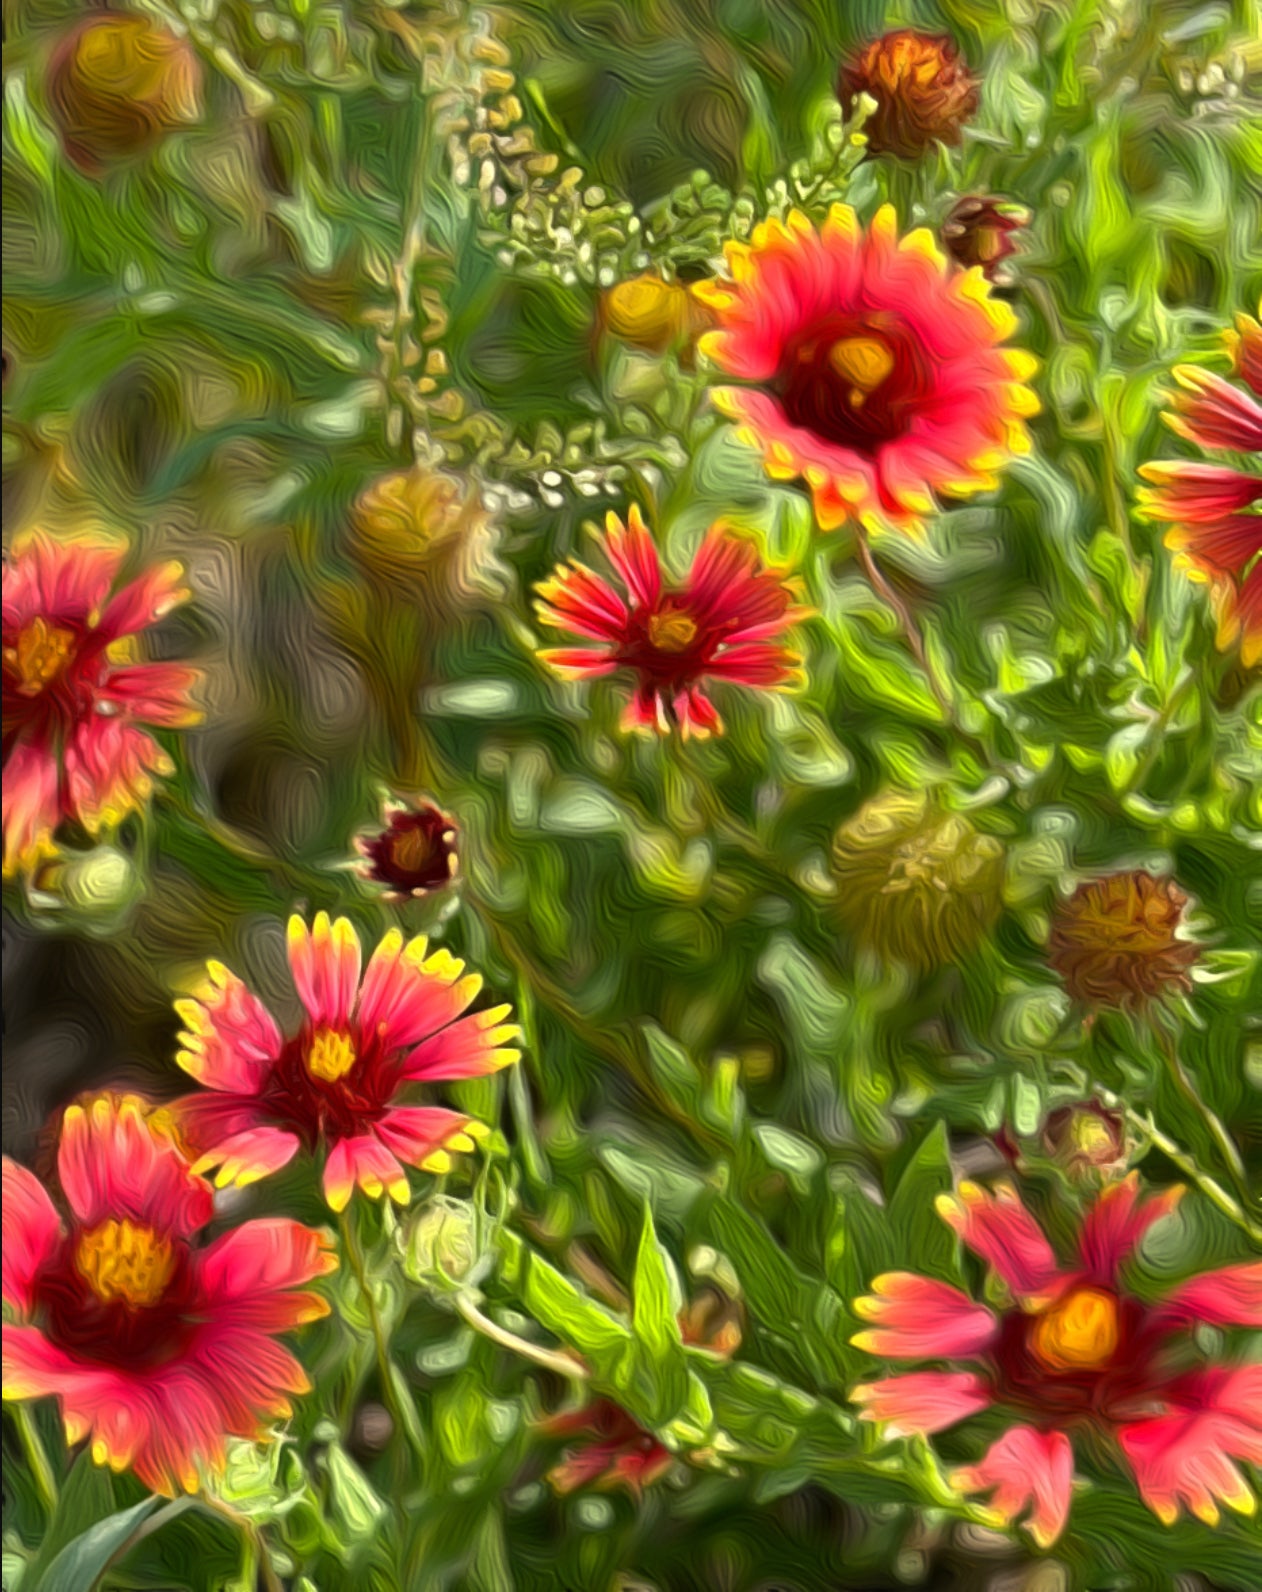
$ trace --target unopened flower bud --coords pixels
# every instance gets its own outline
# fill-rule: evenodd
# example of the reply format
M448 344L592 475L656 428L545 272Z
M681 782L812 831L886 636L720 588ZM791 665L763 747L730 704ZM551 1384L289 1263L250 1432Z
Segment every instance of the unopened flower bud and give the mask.
M966 196L958 201L947 216L940 232L948 254L961 268L980 267L987 279L995 281L1002 262L1017 251L1013 234L1028 224L1028 211L994 198Z
M1043 1147L1050 1158L1059 1164L1069 1177L1077 1181L1094 1179L1109 1180L1119 1176L1126 1170L1131 1148L1124 1120L1119 1113L1108 1110L1096 1101L1057 1109L1049 1115L1043 1129Z
M847 113L855 96L866 93L877 105L862 127L870 153L917 158L936 141L953 146L960 142L962 125L976 113L980 102L979 86L948 35L928 35L909 28L886 33L846 63L841 72L838 96Z
M406 1234L403 1265L406 1274L415 1282L441 1287L474 1283L487 1262L479 1247L477 1213L468 1202L444 1198L436 1199L417 1212Z
M942 812L925 793L887 791L872 799L839 829L834 840L832 862L838 884L837 911L858 942L873 948L886 960L899 961L924 972L952 962L976 948L1002 913L1004 849L996 838L978 833L963 815Z
M34 910L62 917L72 917L85 925L100 929L114 924L133 907L143 893L144 883L131 858L113 845L103 844L86 851L60 850L37 866L32 876L29 898Z
M427 608L433 614L449 610L462 598L474 594L494 568L495 530L476 490L443 473L418 467L381 477L365 489L352 508L348 530L348 550L361 569L387 589Z
M615 284L604 293L600 307L600 324L607 333L634 347L658 354L687 341L709 322L704 308L685 287L677 282L668 282L655 272L647 273Z
M359 837L355 843L363 860L362 875L371 881L386 887L386 898L401 899L423 896L450 883L458 869L456 821L428 802L419 802L414 806L390 806L383 816L383 829L373 834Z
M69 158L88 173L96 173L104 163L142 153L175 128L197 121L201 113L202 72L190 42L143 16L106 13L85 19L62 40L51 59L48 82L50 106Z
M1055 909L1048 948L1048 963L1060 975L1070 996L1091 1006L1138 1007L1167 994L1186 993L1192 989L1188 971L1198 958L1199 946L1182 936L1187 895L1170 879L1160 879L1142 870L1129 870L1086 882Z

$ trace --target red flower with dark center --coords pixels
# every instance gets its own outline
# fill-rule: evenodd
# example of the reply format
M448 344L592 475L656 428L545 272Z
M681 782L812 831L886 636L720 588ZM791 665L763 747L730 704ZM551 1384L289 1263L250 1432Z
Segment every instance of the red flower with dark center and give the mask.
M451 882L457 871L457 830L454 820L430 803L423 802L413 806L389 805L384 815L384 826L379 833L357 838L356 846L364 860L363 875L369 880L387 887L387 898L402 899L421 896Z
M767 690L788 685L800 679L800 657L776 641L799 614L781 574L759 566L755 549L721 522L711 529L698 552L686 582L674 591L664 587L656 547L634 505L625 528L611 512L602 545L628 594L626 600L609 583L576 560L539 585L539 615L545 623L595 639L600 645L542 650L538 656L565 679L590 678L625 670L637 677L636 691L623 717L623 728L667 733L676 724L685 737L723 733L720 717L701 687L708 678Z
M397 929L384 936L360 978L362 947L350 921L319 913L310 932L296 915L289 922L288 949L293 978L306 1015L296 1034L284 1038L267 1008L223 964L209 963L207 983L197 998L175 1003L186 1027L178 1060L208 1091L184 1097L171 1106L177 1125L199 1154L198 1171L217 1167L216 1184L248 1183L285 1165L300 1150L327 1149L322 1188L333 1210L344 1210L356 1184L372 1198L387 1192L399 1204L411 1198L403 1162L441 1172L450 1166L449 1149L470 1150L482 1126L450 1110L406 1103L415 1084L482 1076L518 1060L521 1051L507 1047L520 1031L505 1021L507 1004L461 1017L483 984L444 949L427 956L424 936L406 942Z
M1153 487L1140 489L1139 500L1148 517L1172 524L1164 541L1177 555L1176 566L1210 587L1211 602L1218 620L1218 646L1223 650L1239 642L1242 661L1249 668L1262 661L1262 475L1229 465L1179 460L1152 462L1141 467L1139 472ZM1262 325L1243 314L1226 338L1237 374L1249 392L1199 367L1177 366L1173 373L1180 389L1174 396L1174 411L1164 417L1178 435L1205 450L1258 457L1262 450L1262 376Z
M575 1411L562 1413L539 1424L538 1429L545 1436L589 1439L573 1449L549 1473L548 1479L559 1493L568 1493L590 1484L606 1490L623 1485L636 1495L664 1475L673 1464L673 1455L612 1400L600 1399Z
M996 1521L1010 1524L1029 1506L1028 1530L1046 1548L1061 1534L1069 1514L1073 1471L1071 1431L1091 1432L1113 1442L1128 1462L1145 1502L1168 1524L1184 1505L1210 1524L1218 1521L1218 1502L1251 1514L1257 1502L1233 1460L1262 1463L1262 1365L1200 1365L1190 1331L1196 1325L1262 1327L1262 1263L1245 1263L1195 1277L1150 1306L1127 1288L1121 1270L1150 1226L1174 1207L1181 1189L1141 1202L1135 1173L1103 1190L1082 1223L1075 1266L1062 1271L1044 1234L1010 1185L1002 1185L992 1194L969 1182L937 1202L940 1215L1006 1286L1013 1302L997 1314L944 1282L900 1271L875 1278L872 1296L855 1301L855 1312L874 1325L853 1341L874 1354L895 1359L972 1361L979 1371L932 1370L887 1378L853 1390L865 1419L883 1423L891 1435L936 1433L996 1404L1029 1421L1009 1429L977 1464L957 1471L953 1482L964 1491L992 1490Z
M715 388L714 402L741 425L740 435L761 449L768 474L783 481L803 476L812 491L818 525L827 531L853 519L865 525L885 521L916 531L940 494L961 497L998 486L996 472L1031 445L1023 420L1040 408L1026 382L1037 367L1030 355L998 347L1016 329L1016 317L990 290L980 267L963 272L952 267L923 227L899 240L893 207L882 206L865 232L850 208L835 204L820 231L797 211L755 227L751 243L726 246L729 277L693 289L715 312L718 329L702 336L699 350L748 386Z
M30 868L53 852L52 833L63 820L78 822L93 834L143 803L151 793L154 775L172 772L169 758L141 725L186 726L200 718L186 695L199 677L197 670L168 664L133 662L134 636L188 597L177 563L156 567L110 596L125 552L119 547L84 541L59 542L38 532L21 542L6 565L3 599L3 813L5 874Z
M320 1234L285 1218L250 1221L205 1246L198 1237L213 1217L213 1190L189 1168L177 1145L149 1119L145 1101L115 1095L66 1109L58 1155L58 1184L68 1209L66 1222L36 1177L6 1157L3 1164L5 1227L2 1298L18 1319L3 1328L3 1398L57 1397L70 1444L90 1438L93 1459L116 1470L129 1467L154 1492L196 1491L202 1470L223 1464L225 1436L261 1437L268 1421L290 1413L289 1395L310 1389L304 1371L276 1336L327 1313L329 1305L314 1293L294 1291L337 1265Z
M998 280L1002 262L1018 251L1013 235L1027 224L1029 214L1001 199L965 195L954 205L942 225L941 234L947 252L955 263L964 268L979 267L989 282Z

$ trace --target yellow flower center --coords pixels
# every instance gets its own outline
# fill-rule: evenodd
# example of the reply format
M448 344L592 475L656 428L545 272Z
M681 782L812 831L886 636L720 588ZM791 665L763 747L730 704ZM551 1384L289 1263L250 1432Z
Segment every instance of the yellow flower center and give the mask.
M1114 1148L1114 1134L1108 1122L1088 1112L1079 1112L1074 1117L1071 1126L1071 1136L1075 1149L1085 1156L1106 1153Z
M875 337L857 336L838 340L831 345L828 357L835 371L850 383L849 402L853 408L860 408L868 396L883 384L895 368L894 356L885 342Z
M27 696L36 696L61 673L71 658L76 640L74 632L49 625L42 617L36 617L31 624L20 631L14 647L5 649L5 660L19 674L18 693Z
M312 1040L306 1059L308 1069L312 1076L326 1082L336 1081L346 1075L354 1066L357 1060L357 1055L350 1037L345 1033L325 1028L318 1031Z
M83 1234L78 1241L75 1258L77 1269L98 1297L105 1302L121 1301L131 1307L152 1306L161 1298L174 1271L175 1257L171 1241L150 1228L125 1219L118 1221L111 1219Z
M1099 1369L1116 1353L1119 1339L1119 1326L1116 1299L1110 1294L1091 1287L1074 1291L1042 1315L1034 1324L1031 1336L1032 1350L1048 1369L1055 1371Z
M652 615L648 622L648 638L655 649L669 653L679 653L686 649L695 639L697 632L696 622L685 613L658 613Z

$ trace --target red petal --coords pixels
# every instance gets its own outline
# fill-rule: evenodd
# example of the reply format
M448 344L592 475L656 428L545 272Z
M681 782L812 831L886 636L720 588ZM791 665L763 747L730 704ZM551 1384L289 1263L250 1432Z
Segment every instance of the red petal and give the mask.
M1105 1188L1083 1220L1078 1244L1084 1270L1091 1279L1113 1287L1119 1270L1151 1226L1174 1209L1182 1195L1182 1187L1176 1187L1140 1203L1138 1174L1132 1173L1120 1182Z
M1073 1456L1070 1440L1062 1431L1041 1432L1025 1425L1012 1428L994 1443L978 1464L954 1473L951 1483L962 1491L993 1491L991 1506L1006 1525L1011 1523L1031 1505L1026 1525L1039 1547L1047 1549L1059 1538L1068 1518L1072 1492Z
M61 1186L76 1217L84 1227L93 1227L106 1220L128 1218L171 1236L184 1237L209 1223L213 1212L213 1192L202 1178L195 1176L175 1145L145 1122L142 1103L135 1097L114 1098L101 1096L86 1107L74 1103L63 1114L57 1167Z
M310 933L298 915L290 917L287 936L289 961L297 992L314 1026L345 1032L348 1027L358 988L362 953L359 939L349 919L341 918L331 922L326 912L316 914Z
M1161 1304L1159 1313L1218 1326L1242 1326L1262 1328L1262 1261L1228 1267L1193 1278L1176 1289Z
M888 1378L856 1387L850 1397L863 1407L860 1419L882 1424L888 1436L929 1435L944 1430L989 1407L992 1401L990 1392L978 1377L970 1373L944 1372L922 1372Z
M964 1243L988 1263L1018 1297L1029 1298L1046 1294L1060 1282L1055 1256L1044 1234L1010 1185L998 1185L993 1194L971 1182L960 1183L955 1195L941 1195L935 1203L938 1211Z
M877 1328L858 1334L852 1341L863 1350L881 1356L910 1359L940 1358L945 1359L970 1358L984 1351L995 1339L998 1324L992 1313L959 1290L943 1282L903 1271L879 1275L872 1283L873 1295L855 1301L854 1313Z
M5 1156L3 1162L3 1244L0 1248L1 1292L6 1304L24 1316L30 1310L33 1281L54 1253L62 1235L62 1225L48 1194L31 1172Z
M176 1060L196 1080L208 1088L247 1096L260 1094L284 1045L278 1026L265 1006L234 973L216 961L207 966L207 980L194 999L176 1001L175 1009L185 1026L179 1037L181 1047Z

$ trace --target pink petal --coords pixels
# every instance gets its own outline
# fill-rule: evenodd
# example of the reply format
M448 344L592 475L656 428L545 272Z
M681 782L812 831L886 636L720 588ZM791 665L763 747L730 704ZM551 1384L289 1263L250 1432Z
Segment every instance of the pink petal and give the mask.
M1042 1296L1057 1284L1059 1276L1055 1255L1043 1233L1010 1184L999 1184L992 1193L971 1182L962 1182L954 1195L940 1195L935 1203L937 1211L961 1240L993 1268L1018 1298Z
M3 1161L3 1244L0 1248L0 1289L4 1302L23 1316L30 1310L33 1284L39 1272L56 1251L63 1232L60 1219L45 1189L30 1171L4 1156Z
M651 609L657 602L661 589L661 571L656 547L643 521L638 506L632 505L625 529L614 514L608 515L605 545L607 554L637 606Z
M66 810L94 833L100 826L116 824L125 814L148 800L153 788L153 776L171 771L170 761L152 736L124 718L96 715L81 719L75 726L63 753L63 781Z
M151 625L188 597L189 593L182 585L183 570L179 564L173 562L153 567L125 586L111 599L102 616L99 625L100 632L111 639L138 631Z
M854 1311L861 1319L875 1323L878 1330L861 1332L852 1341L867 1352L886 1357L912 1359L948 1359L973 1357L992 1345L997 1333L997 1322L991 1312L954 1287L939 1281L903 1271L879 1275L872 1283L873 1295L855 1300Z
M553 576L536 587L540 599L537 605L540 618L555 627L600 640L620 640L626 631L628 611L622 599L606 581L582 564L573 561L569 566L559 566Z
M359 940L351 922L343 917L331 922L326 912L316 914L310 934L300 917L294 915L289 920L287 940L290 965L298 995L314 1026L342 1031L347 1028L358 988L362 953Z
M1091 1279L1111 1286L1115 1284L1118 1272L1151 1225L1171 1213L1184 1192L1177 1186L1140 1204L1138 1173L1132 1173L1121 1181L1105 1187L1083 1220L1079 1242L1079 1250L1085 1272Z
M400 1079L431 1082L483 1076L519 1060L521 1052L509 1044L520 1037L520 1028L503 1022L511 1007L504 1005L467 1015L421 1043L407 1056L400 1070Z
M269 1331L282 1331L327 1312L327 1306L314 1295L291 1292L337 1268L337 1260L325 1235L284 1217L252 1220L225 1234L196 1257L197 1282L208 1318L223 1319Z
M385 935L369 961L353 1020L365 1050L371 1045L385 1058L407 1049L448 1024L465 1011L481 989L482 981L479 975L464 975L464 964L442 948L427 956L427 939L420 935L405 943L401 932L392 929Z
M1186 1407L1122 1428L1117 1435L1145 1502L1167 1524L1174 1522L1184 1504L1209 1525L1219 1522L1218 1501L1244 1514L1253 1514L1257 1502L1232 1459L1262 1465L1262 1364L1230 1369L1216 1366L1183 1380L1177 1394Z
M8 875L34 858L42 846L51 850L51 836L61 817L59 797L59 767L56 755L50 744L41 740L19 743L9 752L4 767L2 804L4 843L4 873Z
M693 686L675 696L671 708L684 740L692 738L703 739L723 732L723 722L712 702L699 687Z
M796 676L801 659L799 655L788 649L765 641L756 641L726 645L707 666L706 675L753 687L767 688L787 683Z
M55 625L67 620L83 624L103 604L125 552L121 545L95 543L85 540L57 540L39 531L19 546L4 574L4 624L17 629L39 615Z
M425 1161L455 1138L463 1138L471 1120L458 1113L435 1107L404 1107L389 1109L376 1124L374 1130L381 1141L403 1161L414 1166L422 1166Z
M1218 1326L1242 1326L1262 1328L1262 1261L1228 1267L1193 1278L1176 1289L1162 1303L1159 1312Z
M406 1204L410 1197L410 1187L404 1170L397 1159L373 1133L338 1140L330 1150L323 1175L323 1187L326 1200L335 1213L345 1209L356 1184L370 1197L378 1198L386 1191L396 1203Z
M182 727L198 721L199 713L190 703L189 693L202 677L198 669L161 663L145 663L111 669L99 689L99 699L115 704L131 717L149 724Z
M1032 1504L1026 1525L1038 1546L1046 1550L1057 1540L1066 1525L1071 1501L1073 1470L1073 1454L1069 1438L1061 1431L1041 1432L1027 1425L1012 1428L996 1441L978 1464L954 1472L951 1483L962 1492L993 1491L990 1505L1005 1524L1010 1524Z
M992 1401L989 1390L978 1377L970 1373L944 1372L922 1372L888 1378L856 1387L851 1393L852 1401L863 1406L860 1419L883 1425L888 1436L929 1435L941 1431L989 1407Z
M615 672L621 665L608 649L571 647L543 649L536 654L540 661L562 678L569 680L600 677Z
M176 1054L179 1065L206 1088L249 1096L261 1092L284 1044L278 1026L267 1009L236 975L218 962L210 962L207 969L207 980L194 999L177 1001L174 1008L186 1027L178 1036L182 1049Z
M208 1143L197 1129L205 1127L194 1117L182 1119L191 1129L190 1137L203 1149L195 1164L197 1174L215 1173L214 1180L216 1187L245 1186L271 1174L288 1164L301 1146L297 1134L273 1126L257 1125Z
M62 1119L58 1156L58 1173L63 1193L82 1226L91 1228L106 1220L128 1218L175 1237L185 1237L209 1223L214 1210L211 1186L193 1172L171 1139L153 1129L146 1121L140 1098L99 1096L86 1107L77 1103L67 1107Z

